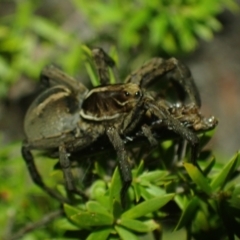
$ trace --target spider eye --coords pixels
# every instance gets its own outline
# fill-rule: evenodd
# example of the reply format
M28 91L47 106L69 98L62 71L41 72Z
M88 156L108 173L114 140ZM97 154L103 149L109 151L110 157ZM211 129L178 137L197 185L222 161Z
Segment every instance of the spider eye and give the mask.
M140 97L140 91L138 91L135 93L135 97Z
M130 95L128 91L126 91L124 92L125 96L129 96Z

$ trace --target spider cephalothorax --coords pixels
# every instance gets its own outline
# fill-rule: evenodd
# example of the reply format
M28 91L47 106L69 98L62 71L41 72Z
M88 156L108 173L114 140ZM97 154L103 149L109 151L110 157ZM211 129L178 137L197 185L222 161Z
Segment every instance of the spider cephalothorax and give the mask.
M81 117L91 120L96 121L103 121L112 120L118 118L123 114L127 114L134 109L142 97L142 92L140 88L137 84L131 83L127 83L125 84L120 84L108 85L103 87L99 87L92 90L88 93L82 105L80 112Z
M159 58L152 59L127 77L124 84L109 84L109 80L107 68L114 66L114 61L102 50L97 48L92 51L98 74L102 85L89 90L79 82L53 66L47 67L42 71L41 80L48 88L37 97L30 107L25 117L24 128L26 136L22 149L22 155L26 162L33 180L52 196L63 202L67 200L45 185L35 166L31 150L35 149L44 150L57 150L60 163L62 167L68 190L76 192L85 197L85 193L75 187L70 166L69 153L85 151L105 135L117 153L120 170L123 182L122 197L131 183L132 177L127 153L125 146L129 139L137 142L140 137L145 137L153 146L159 140L160 132L165 128L172 131L190 143L192 150L191 161L196 162L199 141L195 131L213 128L217 122L215 118L204 118L199 111L201 103L198 91L188 68L173 58L166 60ZM160 81L162 76L166 76L173 80L177 88L182 92L180 98L183 104L179 105L170 104L158 96L156 91L152 94L145 89L155 81ZM184 103L187 98L192 102L188 106Z

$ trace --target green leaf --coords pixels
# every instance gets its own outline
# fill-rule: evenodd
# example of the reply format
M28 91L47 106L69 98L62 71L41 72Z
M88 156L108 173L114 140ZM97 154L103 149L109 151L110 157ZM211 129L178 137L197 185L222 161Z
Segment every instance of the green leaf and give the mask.
M71 220L80 227L82 228L86 228L96 226L109 226L113 224L113 218L110 214L92 213L87 212L84 212L77 214L70 217Z
M99 203L99 202L94 201L90 201L86 203L88 212L97 213L108 215L109 213L106 208Z
M142 181L152 182L156 182L168 175L168 172L167 171L155 170L156 171L144 172L139 178L139 180Z
M169 25L167 17L166 18L165 14L161 14L155 18L151 19L153 20L149 22L150 39L150 43L154 46L158 46L163 41L164 37L168 30Z
M108 67L108 69L110 80L110 84L115 84L116 82L116 78L114 74L114 72L112 68Z
M141 203L127 211L122 214L121 218L124 219L124 218L135 219L144 216L149 213L156 211L167 203L174 198L174 194L167 194L167 195L159 197L156 197Z
M64 204L64 210L67 216L70 218L74 215L75 215L82 211L82 210L79 209L71 206L72 205Z
M66 72L71 75L75 75L74 74L78 68L79 70L79 65L80 65L83 58L82 45L78 42L79 43L75 44L71 47L71 51L63 56L61 63L62 61L62 63L65 67Z
M147 188L140 185L139 184L140 188L139 191L140 189L140 196L142 196L144 200L148 200L153 198L155 196L152 196L152 195L148 190Z
M137 201L138 203L141 197L141 186L137 183L133 182L132 185L134 190L136 202Z
M170 32L167 32L167 33L164 38L162 44L162 45L165 50L166 51L170 54L176 52L177 50L177 45L175 36Z
M92 65L88 62L86 62L85 65L85 67L90 78L91 82L93 86L98 86L100 83L98 78L94 70L93 69Z
M206 176L210 173L216 162L216 160L213 156L207 163L207 164L204 169L203 171L205 176Z
M15 12L15 23L18 28L26 28L30 23L31 25L31 20L35 18L34 16L33 18L33 12L35 11L36 7L33 3L34 2L29 1L25 1L23 2L17 2L17 8Z
M153 184L149 184L147 188L146 189L148 193L153 197L150 198L160 196L164 196L166 193L165 189L159 187Z
M184 31L180 32L182 33L178 35L179 41L179 45L180 43L181 49L182 49L187 52L192 50L196 48L197 44L197 42L196 38L192 32L190 28L185 28Z
M143 173L144 169L144 162L145 161L141 160L139 166L138 166L136 171L132 171L136 173L132 175L135 177L139 177L138 176Z
M179 194L175 196L174 200L175 202L182 211L183 211L184 208L185 210L187 203L188 205L189 200L186 195L179 195Z
M161 232L161 225L156 222L155 220L151 219L150 220L144 221L142 221L144 224L148 226L150 232L151 230L151 232L157 229L159 229Z
M240 184L236 185L232 193L232 196L230 200L229 201L229 202L232 207L237 209L240 210L240 185L238 185Z
M209 17L206 21L206 24L210 27L215 31L220 31L222 29L222 25L221 24L217 19L213 17Z
M122 219L118 221L118 224L123 226L134 231L139 232L147 232L151 231L148 226L140 221L131 219Z
M88 58L91 58L92 54L92 50L86 45L81 45L82 50L85 54L87 59Z
M123 209L121 203L119 201L115 200L113 203L113 212L112 212L114 219L119 219L123 211Z
M197 197L194 197L194 198L190 200L186 207L183 211L180 219L175 229L176 232L178 230L185 226L189 226L187 225L192 221L198 207L199 203L199 201Z
M223 188L228 178L235 169L238 164L237 164L238 162L239 152L234 155L234 156L223 168L218 174L216 177L214 177L210 185L211 185L212 189L215 190L220 187Z
M206 194L210 195L212 192L211 186L208 183L208 181L203 175L197 167L190 163L185 163L187 162L183 163L184 166L191 178Z
M194 30L196 34L200 37L205 40L211 40L213 37L213 33L211 29L207 26L204 24L200 24L196 22L194 25Z
M60 218L62 219L58 219L53 222L54 226L54 228L59 229L64 231L69 230L74 230L72 231L78 230L80 229L66 218Z
M67 34L63 31L56 25L52 22L44 18L38 17L35 16L35 17L31 19L31 28L39 35L49 40L49 41L53 41L56 45L56 43L63 45L71 44L70 43L69 35Z
M90 189L90 195L92 199L95 199L103 205L105 206L109 204L109 202L106 203L106 197L109 198L105 195L107 190L106 187L106 183L102 180L96 180L93 184ZM106 204L103 204L104 203Z
M94 164L94 174L98 175L101 179L104 179L104 177L106 174L104 169L103 166L102 167L100 163L96 161Z
M129 239L134 240L139 240L137 236L128 230L124 228L117 226L115 226L115 228L117 232L121 238L121 240L131 240Z
M112 228L102 228L97 230L96 230L89 235L86 240L107 240L112 230Z
M117 202L121 203L121 198L120 194L121 196L122 182L121 177L117 166L113 174L109 191L110 191L110 203L111 211L110 209L111 213L113 210L112 208L114 201L119 201Z

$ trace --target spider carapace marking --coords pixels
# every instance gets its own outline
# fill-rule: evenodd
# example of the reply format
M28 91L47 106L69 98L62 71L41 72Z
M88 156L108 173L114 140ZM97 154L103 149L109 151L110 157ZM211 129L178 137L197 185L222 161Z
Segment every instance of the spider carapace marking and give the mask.
M136 107L137 103L141 100L142 94L141 90L137 84L129 83L124 84L118 84L95 88L89 92L83 102L82 107L80 111L80 114L83 118L96 121L101 121L114 119L125 113L129 113L132 109Z

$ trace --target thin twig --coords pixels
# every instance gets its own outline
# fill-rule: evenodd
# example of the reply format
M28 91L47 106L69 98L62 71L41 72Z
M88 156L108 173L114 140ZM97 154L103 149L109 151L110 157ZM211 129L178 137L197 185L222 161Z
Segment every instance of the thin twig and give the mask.
M53 221L53 220L58 218L63 215L63 210L58 210L53 212L52 212L46 215L40 220L36 222L28 224L17 232L17 233L11 236L9 236L6 238L3 239L6 240L15 240L19 239L25 235L26 234L30 232L34 231L34 230L44 226L45 225Z

